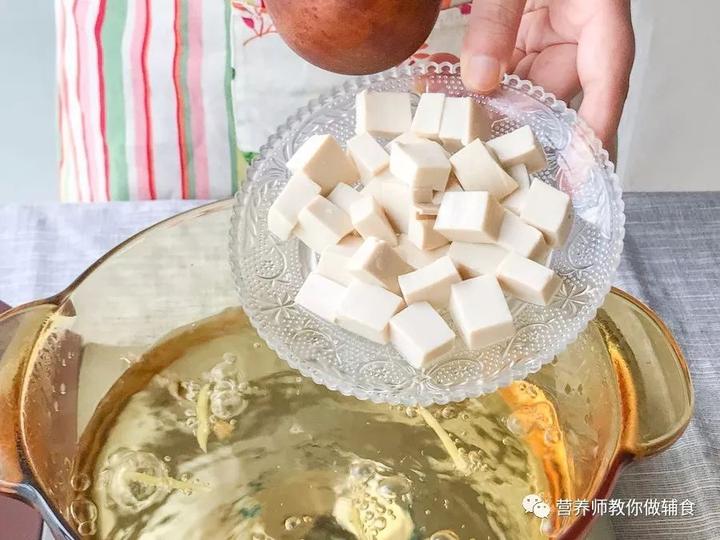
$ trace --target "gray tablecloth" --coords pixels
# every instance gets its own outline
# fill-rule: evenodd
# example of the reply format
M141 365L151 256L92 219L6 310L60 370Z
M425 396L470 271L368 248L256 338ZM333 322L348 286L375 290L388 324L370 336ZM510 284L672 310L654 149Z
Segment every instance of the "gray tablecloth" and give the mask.
M694 502L694 515L682 517L614 517L613 526L618 537L624 539L720 539L720 408L717 398L720 388L720 193L670 194L626 194L627 228L625 250L615 284L644 300L664 318L684 350L690 366L696 390L696 415L684 436L669 450L656 457L635 464L624 471L613 497L624 499L689 499ZM62 289L93 261L114 245L130 235L163 218L198 204L190 202L167 201L151 203L116 203L96 205L65 205L0 206L0 299L13 305L49 295Z

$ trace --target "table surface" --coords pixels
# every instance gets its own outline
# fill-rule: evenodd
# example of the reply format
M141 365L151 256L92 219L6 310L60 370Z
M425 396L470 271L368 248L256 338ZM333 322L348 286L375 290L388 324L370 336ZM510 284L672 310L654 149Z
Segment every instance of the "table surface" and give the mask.
M684 351L692 374L696 395L696 414L684 436L667 451L653 458L632 464L623 473L612 497L624 499L688 499L694 503L693 516L675 517L613 517L612 522L617 537L625 539L720 539L720 409L716 396L720 387L720 364L717 353L720 349L720 193L631 193L625 195L627 222L624 254L614 284L640 298L657 311L671 329ZM117 203L90 205L0 205L0 299L13 305L48 296L62 290L90 264L109 249L129 236L166 217L201 204L197 201L160 201L149 203Z

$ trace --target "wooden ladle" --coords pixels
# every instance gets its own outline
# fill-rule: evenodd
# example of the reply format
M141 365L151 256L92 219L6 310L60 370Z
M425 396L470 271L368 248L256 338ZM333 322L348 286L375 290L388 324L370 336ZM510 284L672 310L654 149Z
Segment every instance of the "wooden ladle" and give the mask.
M439 14L441 0L266 0L266 5L277 30L286 43L298 54L312 64L336 73L357 75L379 72L401 63L415 52L424 43L431 31Z

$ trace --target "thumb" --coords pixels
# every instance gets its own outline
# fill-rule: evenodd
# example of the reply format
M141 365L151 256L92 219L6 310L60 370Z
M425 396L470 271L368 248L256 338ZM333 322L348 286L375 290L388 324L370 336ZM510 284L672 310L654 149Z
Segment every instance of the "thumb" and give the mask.
M474 0L470 17L470 23L465 36L461 58L461 70L464 83L469 89L480 92L491 92L497 87L510 62L515 45L518 29L525 5L525 0Z

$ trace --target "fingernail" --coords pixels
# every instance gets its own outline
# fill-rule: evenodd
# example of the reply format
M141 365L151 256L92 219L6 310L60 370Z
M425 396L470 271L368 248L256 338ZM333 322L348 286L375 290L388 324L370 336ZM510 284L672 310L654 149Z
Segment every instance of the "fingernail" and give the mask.
M462 75L467 86L474 90L481 92L491 92L497 88L501 79L501 67L499 61L495 58L483 55L476 55L471 57L463 64Z

